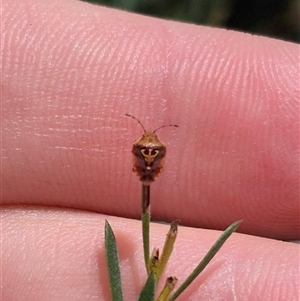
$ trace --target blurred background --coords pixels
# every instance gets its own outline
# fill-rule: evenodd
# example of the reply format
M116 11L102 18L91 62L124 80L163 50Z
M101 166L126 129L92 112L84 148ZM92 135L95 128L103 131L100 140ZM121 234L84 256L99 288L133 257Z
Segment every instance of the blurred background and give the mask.
M300 0L217 0L84 0L84 1L133 12L150 16L196 24L231 29L261 35L272 37L299 43L300 39Z

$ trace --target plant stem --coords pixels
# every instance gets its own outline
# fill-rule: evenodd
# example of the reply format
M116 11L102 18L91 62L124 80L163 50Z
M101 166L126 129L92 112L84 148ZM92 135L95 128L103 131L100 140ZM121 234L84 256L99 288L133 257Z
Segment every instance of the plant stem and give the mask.
M142 184L142 202L141 200L142 214L141 218L142 220L142 230L143 240L144 258L146 269L149 276L150 270L150 245L149 241L150 215L150 185L146 185Z
M178 281L176 277L171 276L167 278L166 282L162 291L159 296L156 300L157 301L165 301L170 294L173 290L177 282Z
M164 245L162 253L157 265L154 269L154 275L155 273L157 284L159 281L161 276L164 271L173 250L174 244L175 243L178 231L178 225L179 221L178 220L171 222L170 228L167 234Z

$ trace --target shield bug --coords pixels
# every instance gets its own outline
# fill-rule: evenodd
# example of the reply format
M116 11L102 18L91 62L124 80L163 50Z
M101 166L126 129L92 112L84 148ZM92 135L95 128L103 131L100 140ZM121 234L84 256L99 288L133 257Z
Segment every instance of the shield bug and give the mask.
M152 132L146 130L142 123L138 119L133 116L129 114L125 114L125 115L134 119L140 124L144 131L144 133L142 137L134 142L132 150L133 158L133 172L135 172L139 178L143 185L149 186L155 179L163 170L163 164L164 158L166 154L166 146L159 140L155 134L159 129L169 126L179 127L172 124L168 125L164 125L158 128Z

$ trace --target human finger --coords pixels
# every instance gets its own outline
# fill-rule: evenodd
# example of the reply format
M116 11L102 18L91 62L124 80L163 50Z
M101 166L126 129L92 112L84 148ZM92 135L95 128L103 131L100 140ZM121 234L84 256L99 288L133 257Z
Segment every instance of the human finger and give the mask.
M140 183L131 171L132 161L130 152L132 141L144 133L138 124L124 116L126 112L137 116L150 131L167 123L178 123L179 129L162 129L157 135L168 145L165 170L152 186L152 215L154 219L171 221L180 218L184 225L220 229L239 219L244 219L239 231L257 235L288 239L299 238L299 157L298 132L299 126L298 109L298 46L290 43L228 31L159 20L94 6L82 2L62 1L32 1L3 1L4 61L2 75L2 96L3 138L2 177L3 181L2 202L6 204L32 204L70 207L135 218L139 216Z

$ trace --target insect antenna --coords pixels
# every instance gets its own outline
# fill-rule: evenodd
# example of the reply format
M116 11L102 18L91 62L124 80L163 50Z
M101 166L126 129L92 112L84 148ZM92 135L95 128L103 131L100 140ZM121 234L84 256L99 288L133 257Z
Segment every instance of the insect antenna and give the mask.
M144 131L145 134L146 132L146 130L142 123L135 117L134 116L127 113L125 113L125 115L134 119L140 124Z
M178 127L178 125L172 124L168 125L164 125L160 127L153 131L153 134L157 131L165 127Z

